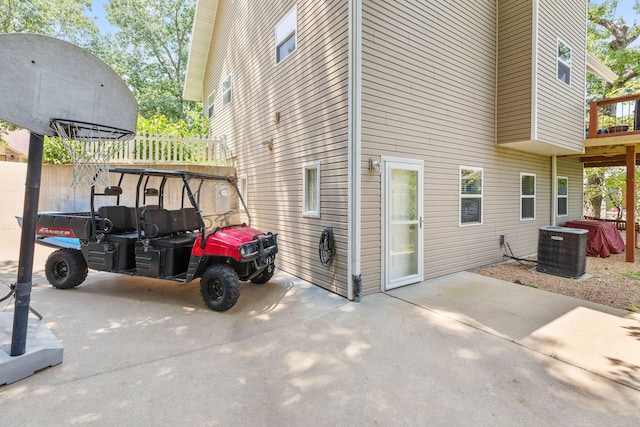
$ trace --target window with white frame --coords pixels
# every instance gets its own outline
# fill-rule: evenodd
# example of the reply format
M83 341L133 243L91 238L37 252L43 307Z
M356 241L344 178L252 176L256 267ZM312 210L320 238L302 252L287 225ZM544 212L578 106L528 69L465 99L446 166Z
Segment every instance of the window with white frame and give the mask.
M246 174L243 174L238 176L238 188L241 196L246 206L248 203L248 179ZM240 206L240 210L244 210L244 206Z
M557 216L568 216L568 177L557 177Z
M536 175L528 173L520 173L521 183L520 187L521 211L521 220L528 220L535 219L536 203Z
M482 224L483 192L483 168L461 166L459 175L460 187L460 225L467 225Z
M214 89L208 97L208 117L213 117L215 114L215 100L216 92Z
M278 23L275 28L276 63L280 62L293 52L294 52L297 46L297 39L296 35L297 31L297 7L295 4Z
M230 75L223 81L222 86L222 100L223 106L227 105L228 104L232 101L232 76Z
M312 162L304 165L303 168L303 216L315 217L320 218L320 162Z
M569 46L559 39L558 38L557 45L557 79L569 85L571 84L571 49Z

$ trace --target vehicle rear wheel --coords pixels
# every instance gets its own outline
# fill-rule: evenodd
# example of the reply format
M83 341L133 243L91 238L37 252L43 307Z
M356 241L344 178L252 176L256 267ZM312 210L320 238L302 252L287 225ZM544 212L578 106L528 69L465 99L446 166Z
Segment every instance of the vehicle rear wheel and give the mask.
M217 265L208 268L201 277L200 284L200 290L202 298L208 307L215 311L226 311L235 305L239 297L240 289L239 279L236 273L231 267L224 265Z
M257 284L264 284L268 282L273 276L275 271L275 264L276 263L272 262L268 264L268 265L260 274L252 279L251 280L252 283Z
M49 255L45 264L45 272L47 279L52 286L59 289L69 289L78 286L86 279L88 272L87 264L81 252L74 249L59 249Z

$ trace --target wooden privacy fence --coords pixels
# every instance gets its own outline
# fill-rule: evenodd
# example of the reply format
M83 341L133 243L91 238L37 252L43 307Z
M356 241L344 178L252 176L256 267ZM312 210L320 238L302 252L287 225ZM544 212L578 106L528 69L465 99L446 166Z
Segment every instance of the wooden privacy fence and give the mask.
M123 141L122 147L115 151L111 157L110 164L161 164L165 163L178 164L201 164L223 166L233 166L233 158L226 145L226 140L224 136L212 139L190 138L179 138L166 136L138 135L133 140Z

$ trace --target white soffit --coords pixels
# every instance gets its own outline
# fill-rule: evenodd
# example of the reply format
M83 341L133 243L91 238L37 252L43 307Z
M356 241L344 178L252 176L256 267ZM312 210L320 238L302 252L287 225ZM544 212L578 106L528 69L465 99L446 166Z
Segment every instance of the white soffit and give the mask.
M608 67L601 62L594 56L588 53L587 54L586 61L586 65L587 71L596 76L612 84L619 76L615 73Z
M191 39L185 82L183 90L183 96L185 100L203 101L203 88L204 74L206 69L211 40L213 32L219 0L198 0L197 2Z

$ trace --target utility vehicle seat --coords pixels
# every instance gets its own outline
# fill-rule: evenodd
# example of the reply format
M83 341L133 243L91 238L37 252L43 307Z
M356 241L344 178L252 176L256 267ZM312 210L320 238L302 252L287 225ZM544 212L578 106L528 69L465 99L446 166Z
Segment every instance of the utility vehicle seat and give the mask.
M103 218L109 219L111 223L111 227L107 230L104 231L109 234L120 233L128 233L136 230L135 208L118 205L116 206L103 206L98 209L98 215Z
M191 233L189 232L199 228L198 218L194 208L186 208L172 211L162 209L148 210L144 212L144 226L145 236L150 238L150 244L154 246L168 247L185 246L192 245L198 233Z

